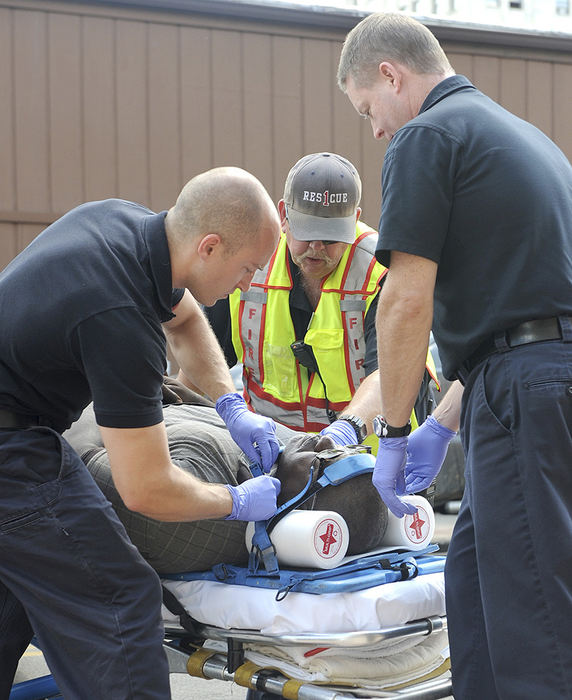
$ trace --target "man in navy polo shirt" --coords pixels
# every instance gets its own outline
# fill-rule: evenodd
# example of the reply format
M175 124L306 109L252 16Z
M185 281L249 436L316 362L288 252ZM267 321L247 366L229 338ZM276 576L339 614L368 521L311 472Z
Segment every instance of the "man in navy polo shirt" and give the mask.
M167 663L162 649L161 594L158 578L130 542L110 503L104 498L79 458L61 436L91 400L110 460L115 485L126 507L156 519L178 521L218 518L261 520L274 513L279 482L265 475L238 485L206 484L175 466L170 458L162 410L162 382L166 367L166 338L181 368L212 399L238 445L268 471L280 451L273 421L249 412L233 385L224 357L198 303L211 304L238 288L247 290L254 271L265 266L278 241L280 222L270 196L256 178L239 168L217 168L191 179L169 211L156 214L142 206L120 200L93 202L77 207L46 229L0 273L0 664L0 697L7 699L18 660L34 633L63 695L69 698L166 698L170 695Z
M456 75L435 37L423 25L404 15L373 13L347 35L338 67L338 83L360 115L370 120L375 138L389 140L382 171L382 204L377 258L390 268L378 302L377 329L383 415L377 421L380 444L373 480L387 504L397 515L407 511L400 494L421 488L434 477L435 453L443 455L456 424L458 402L462 395L461 434L466 454L466 489L447 557L446 585L454 696L462 700L506 698L556 700L572 697L572 650L569 621L572 613L572 168L563 153L538 129L508 112L477 90L465 77ZM431 327L437 343L447 379L459 378L447 407L408 437L407 422L418 389ZM419 436L434 435L432 449Z

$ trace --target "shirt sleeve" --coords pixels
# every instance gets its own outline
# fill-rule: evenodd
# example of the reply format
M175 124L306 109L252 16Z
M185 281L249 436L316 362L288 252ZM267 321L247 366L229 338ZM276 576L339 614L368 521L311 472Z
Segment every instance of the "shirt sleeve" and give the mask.
M364 320L365 347L364 368L366 377L378 368L377 349L377 338L375 321L376 317L379 292L378 292L369 307Z
M427 258L439 263L442 249L448 230L454 193L456 157L459 146L449 134L433 126L417 126L404 127L395 135L385 156L382 173L382 204L376 257L384 266L389 266L391 250L395 250Z
M105 427L126 428L145 427L159 423L163 420L162 401L162 382L166 367L166 341L159 322L142 314L138 309L129 307L110 310L95 315L83 321L76 329L77 355L91 390L97 424Z
M172 290L171 304L171 308L173 308L178 304L179 304L184 294L185 290L184 288L176 288Z

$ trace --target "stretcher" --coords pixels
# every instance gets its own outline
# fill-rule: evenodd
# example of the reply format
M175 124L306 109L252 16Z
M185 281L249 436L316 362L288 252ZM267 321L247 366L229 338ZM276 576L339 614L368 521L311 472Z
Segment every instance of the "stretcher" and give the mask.
M173 610L172 599L163 608L165 630L164 647L169 663L170 672L231 682L248 689L248 700L267 700L278 697L299 700L339 700L353 698L416 698L429 700L451 696L443 578L442 570L396 581L355 591L315 594L292 591L277 601L277 591L230 584L204 579L185 580L184 576L163 580L164 589L174 597L180 607ZM16 684L9 700L34 700L59 696L55 682L50 676ZM444 557L426 555L434 569Z
M385 584L364 591L316 596L292 592L283 601L275 601L275 592L203 581L165 581L183 602L185 609L200 619L210 619L203 611L217 609L216 624L200 622L190 615L186 621L164 608L165 630L164 645L171 673L181 673L205 679L215 679L232 682L249 689L247 699L279 697L300 700L340 700L348 698L417 698L429 700L451 696L442 574L434 573L408 581ZM51 676L15 684L9 700L36 700L60 696ZM309 602L314 607L313 615L304 614ZM260 629L251 627L253 618ZM383 626L373 624L382 620Z
M169 594L163 612L168 640L166 644L171 666L197 677L233 681L253 691L266 693L263 697L281 697L302 700L333 700L338 698L385 697L440 698L451 694L445 610L443 573L444 557L429 555L416 556L420 569L427 558L426 574L356 590L316 594L292 591L281 597L281 590L225 583L195 575L180 575L162 581Z
M248 689L247 700L270 700L279 696L288 700L340 700L354 698L416 698L426 700L451 696L443 569L446 557L435 554L435 544L421 551L387 547L373 553L352 558L327 572L279 569L273 556L264 556L265 539L261 537L256 554L254 546L248 568L218 565L210 571L163 576L165 637L163 642L171 673L185 673L199 678L229 681ZM15 685L9 700L37 700L58 695L51 677ZM324 478L331 484L367 467L365 458L336 461L324 471ZM297 502L284 504L273 518L281 516L307 496L305 490L295 498Z

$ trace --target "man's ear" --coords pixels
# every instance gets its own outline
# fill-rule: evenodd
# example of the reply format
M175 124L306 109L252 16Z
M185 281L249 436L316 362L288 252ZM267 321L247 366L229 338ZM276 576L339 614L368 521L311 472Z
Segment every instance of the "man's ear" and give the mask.
M356 222L360 219L361 213L362 211L360 207L358 207L356 211Z
M212 255L223 247L223 243L220 235L216 233L208 233L200 241L197 250L200 259L205 261Z
M386 61L384 61L379 64L378 70L381 78L384 82L385 81L394 87L399 88L401 84L401 74L396 65Z
M287 221L286 214L286 205L284 199L280 199L278 203L278 212L280 217L281 227L284 232Z

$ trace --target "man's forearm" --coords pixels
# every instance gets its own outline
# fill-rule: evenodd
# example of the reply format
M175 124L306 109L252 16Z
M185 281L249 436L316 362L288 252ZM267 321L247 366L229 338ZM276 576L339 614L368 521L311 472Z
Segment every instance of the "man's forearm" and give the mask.
M107 452L115 486L127 508L156 519L168 521L190 521L206 518L226 517L232 510L232 499L227 489L222 485L203 482L172 463L170 458L167 432L163 422L155 425L142 428L119 429L100 426L100 433Z
M379 299L376 320L382 408L384 417L390 425L398 427L406 424L410 418L419 390L425 369L433 309L433 293L436 265L431 261L414 256L393 252L391 266Z
M203 482L174 465L162 471L160 479L156 479L140 488L128 507L133 510L154 519L167 522L192 521L210 518L220 518L228 516L232 509L232 498L227 488L221 484Z
M183 323L168 331L167 336L174 356L180 368L179 379L188 386L206 395L214 401L220 396L226 393L235 391L234 384L221 348L204 314L200 311L192 315Z
M366 377L360 385L350 402L340 414L341 419L344 414L349 415L354 415L362 419L366 423L368 435L373 432L372 422L373 418L381 412L381 407L379 381L379 370L376 370Z
M462 384L457 380L451 384L447 392L433 413L433 417L442 425L454 431L458 431L461 411L461 405L464 388Z

